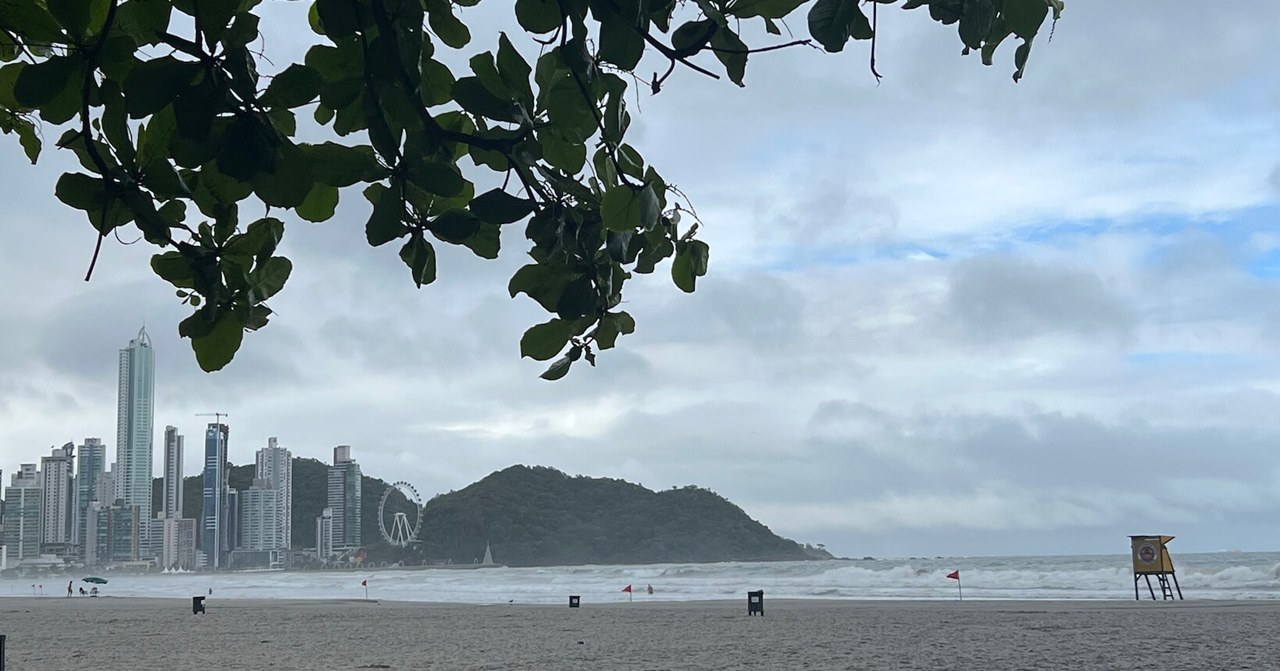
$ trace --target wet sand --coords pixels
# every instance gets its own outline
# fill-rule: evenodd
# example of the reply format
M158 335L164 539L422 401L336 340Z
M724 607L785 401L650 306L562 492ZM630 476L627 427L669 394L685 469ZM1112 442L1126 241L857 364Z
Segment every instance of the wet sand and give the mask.
M879 601L766 601L766 617L747 617L745 602L650 603L568 606L426 604L388 601L208 600L206 615L192 616L189 600L113 598L0 598L0 634L7 635L7 671L92 670L327 669L789 669L930 670L1156 669L1162 671L1273 669L1280 665L1280 602L967 601L963 602Z

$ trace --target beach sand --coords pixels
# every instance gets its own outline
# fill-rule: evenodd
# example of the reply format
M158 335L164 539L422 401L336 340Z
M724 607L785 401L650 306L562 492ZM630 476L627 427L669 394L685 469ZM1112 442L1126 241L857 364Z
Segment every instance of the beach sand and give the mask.
M1149 669L1156 671L1280 668L1280 602L1075 602L766 601L766 617L749 617L742 602L584 604L582 608L502 604L483 606L358 601L208 600L206 615L191 615L189 600L45 597L0 599L0 634L7 635L7 671L276 669L548 669L781 669L938 670Z

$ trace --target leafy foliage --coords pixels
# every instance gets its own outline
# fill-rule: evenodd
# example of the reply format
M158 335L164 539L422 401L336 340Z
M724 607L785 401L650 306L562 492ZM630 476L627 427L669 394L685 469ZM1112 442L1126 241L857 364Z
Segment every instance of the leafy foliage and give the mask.
M467 71L454 71L442 61L443 49L463 50L472 42L462 9L480 0L314 0L308 26L318 37L301 62L284 64L272 77L260 73L260 0L0 0L0 98L0 132L15 135L26 156L35 163L47 136L77 157L81 171L64 174L54 189L59 201L84 212L100 240L130 224L160 250L151 266L194 311L178 325L204 370L219 370L232 360L246 332L265 327L273 313L266 302L285 287L293 265L276 252L290 217L318 223L331 219L344 192L357 187L370 205L365 235L373 247L394 243L419 288L437 278L435 243L464 246L483 259L498 256L500 227L524 222L531 261L510 279L510 295L525 294L557 318L530 330L521 343L523 355L553 362L543 377L553 380L635 328L621 306L625 281L672 257L672 280L687 293L708 270L709 247L697 238L698 222L681 225L682 197L628 140L628 90L646 53L669 64L648 86L656 95L678 65L743 85L749 56L787 46L810 45L809 39L750 48L743 36L758 19L769 34L780 34L778 23L810 4L806 16L811 38L829 52L840 52L850 40L874 40L878 4L924 9L939 24L954 24L966 50L978 50L987 65L1004 39L1017 38L1014 80L1022 77L1033 40L1049 14L1059 17L1060 0L515 0L513 16L525 35L499 35L497 48L473 54ZM522 55L536 40L542 53L532 62ZM478 193L477 184L497 182L503 186ZM323 142L302 142L300 127Z
M515 466L493 474L464 489L433 498L425 507L424 534L426 555L433 560L449 559L456 563L471 563L483 556L486 544L490 542L496 562L514 566L607 563L705 562L743 560L795 560L813 558L798 543L778 537L733 504L710 491L693 486L657 492L620 480L568 476L552 468Z

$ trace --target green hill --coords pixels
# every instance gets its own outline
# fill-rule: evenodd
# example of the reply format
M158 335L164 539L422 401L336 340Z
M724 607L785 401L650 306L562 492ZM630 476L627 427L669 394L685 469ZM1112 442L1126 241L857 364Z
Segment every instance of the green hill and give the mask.
M729 501L709 490L691 486L658 492L617 479L574 477L548 467L514 466L495 473L459 491L435 497L426 504L423 533L425 554L432 559L469 563L483 555L486 543L491 544L496 562L513 566L633 563L695 562L808 559L831 556L778 536Z
M796 560L831 558L826 552L779 537L728 500L711 491L692 486L656 492L622 480L568 475L548 467L514 466L492 474L462 490L435 497L425 504L420 552L387 547L378 533L377 507L388 482L365 475L362 481L362 531L370 561L383 561L472 563L482 557L487 543L491 545L496 562L512 566L637 563ZM315 519L327 504L327 465L314 458L293 458L292 541L294 549L315 546ZM184 478L183 516L200 519L202 476ZM253 465L232 466L229 475L230 487L243 490L252 485ZM156 478L153 488L153 509L160 509L162 482Z

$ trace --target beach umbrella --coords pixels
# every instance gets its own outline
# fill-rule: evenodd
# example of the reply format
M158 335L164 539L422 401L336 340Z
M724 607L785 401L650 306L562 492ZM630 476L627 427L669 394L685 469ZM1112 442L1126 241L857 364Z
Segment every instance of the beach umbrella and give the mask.
M82 578L82 582L97 584L107 584L108 580L104 578L93 576Z

